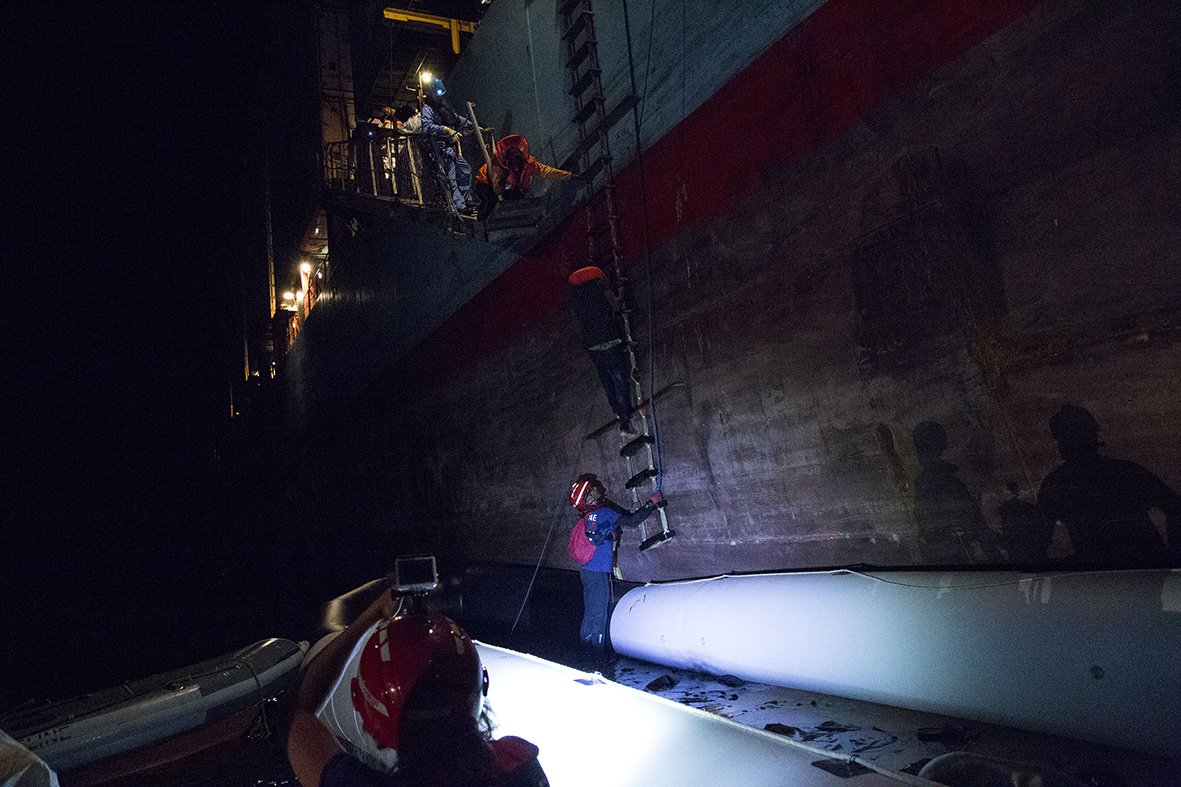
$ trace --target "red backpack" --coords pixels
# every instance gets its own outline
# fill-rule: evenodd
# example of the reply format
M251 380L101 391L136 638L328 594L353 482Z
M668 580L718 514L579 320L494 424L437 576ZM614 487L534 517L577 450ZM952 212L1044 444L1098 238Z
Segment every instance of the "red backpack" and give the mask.
M588 563L595 554L596 547L586 535L584 517L580 519L571 531L568 546L568 553L572 560L581 565Z

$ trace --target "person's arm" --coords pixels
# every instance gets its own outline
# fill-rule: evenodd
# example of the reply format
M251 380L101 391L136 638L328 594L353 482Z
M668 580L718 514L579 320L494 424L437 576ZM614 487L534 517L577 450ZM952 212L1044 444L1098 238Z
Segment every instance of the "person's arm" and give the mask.
M301 708L296 710L289 729L287 749L289 762L294 773L301 785L308 787L319 787L322 774L333 758L343 753L344 750L333 734L313 713Z
M508 169L494 160L491 175L491 184L495 193L499 195L503 193L505 181L508 173Z
M537 176L548 180L563 181L569 180L572 176L572 172L564 170L544 164L534 159L533 162L536 167L536 172Z
M425 104L420 111L421 123L421 130L431 136L458 142L460 135L456 129L441 124L437 122L436 112L429 104ZM461 122L464 119L460 117Z
M336 684L359 640L378 622L393 615L397 607L388 589L380 594L355 620L306 665L299 679L296 694L297 707L289 730L287 750L289 761L299 781L306 787L317 787L324 769L332 758L344 751L333 734L315 715Z
M421 114L416 114L397 125L397 130L407 135L420 133L422 124L421 118Z
M452 133L450 129L436 122L436 116L434 111L428 103L422 107L419 114L420 120L420 130L428 135L438 137L450 137Z
M1146 500L1148 507L1157 509L1164 515L1167 544L1167 551L1174 566L1181 564L1181 498L1162 480L1146 468L1141 468L1145 476Z
M645 520L666 501L660 491L655 491L644 504L634 511L621 514L615 522L615 527L636 527Z

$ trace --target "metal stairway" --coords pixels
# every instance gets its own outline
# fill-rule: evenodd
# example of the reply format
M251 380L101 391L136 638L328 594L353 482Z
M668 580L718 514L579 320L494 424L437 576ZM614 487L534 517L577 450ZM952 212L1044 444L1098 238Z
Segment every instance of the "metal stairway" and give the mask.
M586 263L610 272L611 286L618 303L622 304L620 319L630 367L631 402L634 408L633 427L639 415L639 434L620 449L620 454L626 462L628 479L624 486L631 491L633 506L639 504L641 493L648 494L659 489L661 483L655 449L656 443L636 359L626 295L627 281L622 269L622 253L614 189L614 175L609 139L610 129L636 105L637 96L630 94L609 112L606 107L591 0L560 0L558 10L563 19L562 36L567 52L566 65L570 73L575 109L573 121L578 133L578 146L562 166L571 170L577 161L577 170L585 180L584 205L588 254ZM675 534L669 528L664 506L657 510L661 530L649 536L647 523L641 525L641 551L663 544ZM597 437L613 425L595 430L587 438ZM596 184L601 187L602 197L598 199Z

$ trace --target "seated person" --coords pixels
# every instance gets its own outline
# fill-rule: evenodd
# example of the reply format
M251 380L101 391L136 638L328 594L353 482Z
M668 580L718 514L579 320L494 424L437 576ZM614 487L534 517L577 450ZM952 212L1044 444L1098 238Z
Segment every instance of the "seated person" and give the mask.
M404 105L397 108L392 112L393 124L396 129L404 134L413 134L421 132L421 115L409 106Z
M537 759L537 746L512 736L493 740L484 700L488 686L487 673L469 636L453 622L440 615L395 615L397 606L387 590L306 664L297 686L297 707L289 730L287 752L295 775L304 787L426 785L503 785L507 787L548 787L548 781ZM360 652L355 676L347 688L364 742L351 741L349 752L317 715L327 703L352 660L357 643L367 634L369 638Z
M398 111L392 107L387 106L379 109L373 112L368 120L369 124L379 130L391 131L397 128L397 119Z

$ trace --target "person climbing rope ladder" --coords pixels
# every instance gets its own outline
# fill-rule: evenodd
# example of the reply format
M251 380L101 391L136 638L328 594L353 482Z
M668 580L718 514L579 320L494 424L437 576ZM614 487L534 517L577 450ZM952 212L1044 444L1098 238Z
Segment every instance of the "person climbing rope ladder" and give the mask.
M630 392L631 362L618 321L619 307L608 287L605 273L599 267L589 266L578 269L569 275L568 282L572 285L571 305L580 327L584 347L596 367L610 406L617 419L622 435L635 437L630 421L634 408Z

